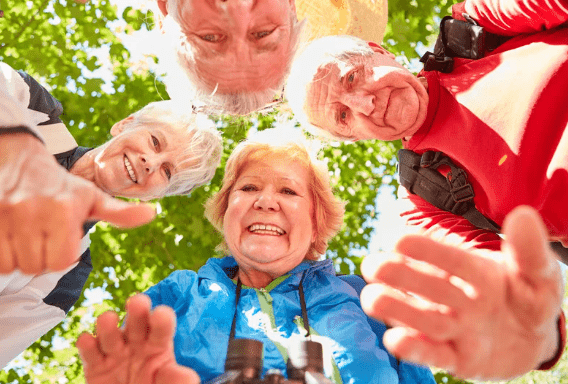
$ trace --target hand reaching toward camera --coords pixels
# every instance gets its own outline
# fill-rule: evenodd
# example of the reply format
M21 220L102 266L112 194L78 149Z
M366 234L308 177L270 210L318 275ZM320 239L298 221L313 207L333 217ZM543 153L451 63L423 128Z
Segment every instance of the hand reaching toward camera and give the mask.
M467 250L444 244L424 236L413 235L403 237L396 246L396 254L387 260L367 256L361 267L363 275L370 284L366 286L361 295L362 306L368 314L394 326L385 333L384 344L395 356L418 363L443 368L460 377L483 380L501 380L521 375L554 358L559 350L559 326L563 289L560 267L548 244L547 232L537 212L530 207L518 207L508 215L503 226L505 237L501 251Z
M175 359L173 344L173 339L175 331L175 314L170 307L160 306L151 311L150 299L146 295L140 294L131 298L126 305L127 319L124 329L118 328L118 315L113 312L107 312L99 316L96 323L96 336L89 334L84 334L79 337L77 344L84 368L86 383L91 384L198 384L200 380L198 375L191 369L178 365Z

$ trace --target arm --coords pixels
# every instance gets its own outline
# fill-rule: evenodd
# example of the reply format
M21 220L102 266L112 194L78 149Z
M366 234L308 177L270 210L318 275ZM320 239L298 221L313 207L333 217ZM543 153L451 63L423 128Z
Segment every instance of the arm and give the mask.
M462 13L464 12L468 14L489 32L509 36L527 33L533 33L556 27L568 21L568 0L552 0L548 1L536 0L467 0L462 3L454 5L452 9L453 17L463 20Z
M92 267L89 248L89 237L86 233L81 242L81 257L79 261L63 271L45 273L40 275L24 275L17 271L9 275L0 275L0 368L4 366L38 339L65 318L66 314L79 298Z
M0 63L0 134L5 134L13 132L23 133L27 133L41 140L41 135L35 126L46 119L45 115L30 113L28 107L30 98L29 89L27 85L20 75L5 63Z
M460 377L491 380L511 378L537 368L548 368L560 357L565 345L565 330L559 329L564 324L561 309L563 294L562 278L557 260L547 244L547 232L537 213L532 208L520 207L508 214L503 227L505 236L502 250L466 249L441 243L426 236L405 236L397 244L396 253L388 260L366 257L361 268L366 279L377 284L369 284L362 293L361 302L368 314L398 326L387 331L384 340L386 347L395 355L412 361L444 368ZM408 292L421 296L420 300Z

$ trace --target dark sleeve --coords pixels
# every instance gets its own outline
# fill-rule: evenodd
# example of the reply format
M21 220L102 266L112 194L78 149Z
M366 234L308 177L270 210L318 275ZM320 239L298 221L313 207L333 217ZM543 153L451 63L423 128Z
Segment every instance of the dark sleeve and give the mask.
M49 125L63 122L58 118L63 112L63 108L60 102L54 97L41 85L32 77L28 74L22 71L17 71L29 86L30 96L30 103L28 107L30 109L44 113L48 115L50 119L48 121L40 123L39 125Z

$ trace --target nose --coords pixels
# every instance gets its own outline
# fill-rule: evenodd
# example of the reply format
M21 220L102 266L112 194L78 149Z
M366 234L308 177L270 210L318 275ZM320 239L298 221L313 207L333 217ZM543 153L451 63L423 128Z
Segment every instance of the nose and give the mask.
M152 155L148 154L142 154L140 157L143 169L147 172L146 173L150 174L157 170L159 167L160 161L157 156Z
M271 211L275 212L280 210L279 203L278 203L276 194L273 192L265 189L259 193L256 200L253 205L254 208L258 210Z
M233 58L234 62L249 63L251 53L249 48L250 42L249 29L255 0L215 0L218 13L221 15L225 23L229 40L228 43L228 49Z
M356 112L361 113L368 116L372 113L375 107L375 96L371 94L367 93L359 92L350 92L342 95L341 102L352 110Z

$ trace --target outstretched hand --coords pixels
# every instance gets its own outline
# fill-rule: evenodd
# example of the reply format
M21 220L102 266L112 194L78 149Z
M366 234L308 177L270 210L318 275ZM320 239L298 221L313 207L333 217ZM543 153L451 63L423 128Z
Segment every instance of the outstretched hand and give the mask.
M106 312L98 317L96 324L96 336L88 334L82 334L77 341L77 346L82 360L87 384L198 384L200 380L198 375L192 370L177 364L174 356L173 339L175 331L175 314L171 308L162 306L150 311L151 303L147 295L139 294L129 300L126 307L127 315L126 327L122 329L118 328L118 315L113 312Z
M537 212L530 207L518 207L508 215L503 226L505 237L501 252L470 250L447 245L423 236L413 235L403 237L397 244L396 253L388 261L368 256L361 265L363 275L370 284L363 290L361 297L362 306L368 314L394 326L384 334L384 345L397 357L418 363L443 368L460 377L475 379L494 380L511 378L525 373L552 359L558 350L558 323L563 295L561 271L555 256L548 246L547 232Z
M0 214L2 218L0 222L0 273L9 273L18 268L24 273L35 274L50 270L62 270L77 261L83 223L90 220L104 220L122 227L136 227L151 221L155 215L154 209L149 205L128 203L110 197L92 183L68 172L56 162L53 156L49 154L41 142L29 134L0 135Z

